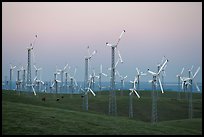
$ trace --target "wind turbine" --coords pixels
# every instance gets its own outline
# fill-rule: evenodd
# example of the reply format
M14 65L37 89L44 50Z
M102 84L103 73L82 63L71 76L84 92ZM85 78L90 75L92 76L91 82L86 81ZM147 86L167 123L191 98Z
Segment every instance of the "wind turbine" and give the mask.
M10 90L12 90L12 79L13 73L13 69L17 67L16 66L12 66L10 63Z
M22 66L21 70L23 71L22 78L22 90L25 91L26 89L26 69Z
M70 85L71 97L72 97L74 91L74 87L78 85L77 84L77 83L75 79L75 75L77 70L75 67L74 74L72 76L68 74L68 75L70 79ZM75 83L75 86L74 85Z
M89 62L93 55L97 53L97 52L98 51L94 50L91 55L89 51L89 46L87 47L88 55L89 56L85 56L85 73L84 86L84 90L88 89L89 84L88 81L88 74L89 66ZM82 107L87 110L88 106L87 107L88 103L88 96L86 93L85 96L83 99L83 105L86 105L84 106Z
M54 81L52 85L51 84L51 89L55 86L56 95L58 92L58 83L62 81L57 80L57 74L61 74L60 73L56 71L55 73L54 71Z
M88 93L91 92L93 96L97 96L96 95L92 89L91 90L91 85L93 81L93 77L90 77L89 81L88 79L88 86L85 90L81 89L82 90L84 95L81 96L84 97L85 96L86 97L86 101L84 102L83 100L83 103L86 107L85 108L86 111L88 111ZM86 104L84 104L84 103L85 103Z
M17 74L16 87L17 87L16 90L20 92L19 93L20 95L21 87L22 80L20 80L20 73L21 69L19 69L17 70Z
M120 75L120 74L116 69L116 72L118 75L121 81L121 86L120 90L121 92L121 96L123 96L124 85L124 81L127 77L127 75L123 77L124 76Z
M99 81L99 90L101 94L102 89L101 80L102 75L106 77L107 77L107 74L103 73L102 70L102 63L100 66Z
M36 79L35 82L37 85L37 90L39 93L40 89L40 83L44 84L44 82L38 79L38 71L43 69L41 68L37 68L35 64L34 66L35 70L35 75Z
M157 93L156 88L156 84L158 80L161 90L161 92L164 93L163 89L159 75L166 64L167 64L168 60L167 58L161 66L158 72L156 73L157 72L153 72L148 69L148 71L153 77L153 79L148 82L151 82L152 84L152 116L151 121L152 119L152 124L154 124L158 121L157 108L157 95L155 94L155 90Z
M179 101L180 98L181 87L180 89L181 86L181 81L180 83L181 78L179 77L181 77L184 70L184 68L182 68L181 73L176 75L176 76L178 79L178 91L177 98Z
M63 82L64 73L68 65L67 63L63 69L57 69L58 73L59 71L61 75L61 91L60 89L61 93L63 91L63 87L64 81Z
M137 74L138 88L138 93L140 90L140 77L145 75L147 74L142 72L136 67Z
M35 37L34 42L29 45L31 46L27 48L28 52L28 62L27 66L28 64L27 69L27 85L28 91L32 92L31 91L31 86L33 88L32 84L31 75L31 51L32 51L34 47L33 47L37 38L37 35L35 35Z
M197 74L200 69L200 67L198 67L198 68L194 74L194 76L191 71L193 70L191 68L190 73L190 77L180 77L182 81L182 88L184 87L186 90L189 85L189 91L190 89L188 98L189 106L189 119L192 119L193 115L193 111L191 110L193 110L192 99L193 83L193 81ZM196 82L194 80L194 83L198 91L200 91L200 90Z
M95 83L95 78L96 78L100 79L98 78L100 77L95 74L95 70L93 68L92 73L90 76L92 80L91 85L91 87L94 91Z
M106 41L106 45L111 47L111 83L110 88L111 88L110 92L109 101L109 114L114 115L116 116L117 114L117 105L116 101L115 86L115 50L117 47L122 37L122 36L125 32L125 30L123 30L119 37L119 38L116 44L110 44L107 42ZM121 56L119 50L118 51L119 58L121 58ZM122 59L121 62L123 62Z
M130 81L132 84L133 82L133 88L129 89L131 92L129 94L129 117L132 118L133 116L133 110L132 97L133 91L137 96L139 99L140 97L136 90L136 85L138 82L138 80L136 76L135 77L134 81Z

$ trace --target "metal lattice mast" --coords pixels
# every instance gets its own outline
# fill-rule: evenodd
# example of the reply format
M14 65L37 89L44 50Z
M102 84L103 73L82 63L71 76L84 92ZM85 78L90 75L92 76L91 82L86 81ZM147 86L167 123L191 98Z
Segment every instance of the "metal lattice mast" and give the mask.
M27 73L27 89L30 93L31 91L31 86L32 82L31 77L31 50L34 48L28 48L28 60ZM32 47L32 44L31 45Z
M157 67L157 71L158 73L160 69L160 65L158 65ZM160 93L156 92L157 98L159 98L159 94ZM156 82L155 84L155 91L156 89ZM159 81L157 83L159 86ZM160 78L160 73L159 76Z
M180 86L181 88L180 83L180 76L178 76L178 89L177 98L179 101L180 97L180 91L181 90Z
M5 76L4 82L5 80L4 84L5 82L5 89L7 90L8 89L7 80L7 76Z
M57 73L54 73L54 79L55 85L56 95L58 91L58 89L57 82L58 84L57 79Z
M137 75L138 83L137 88L138 86L138 93L140 93L140 75Z
M156 124L158 120L157 109L157 96L156 91L157 93L156 88L156 76L153 76L152 87L152 113L151 120L152 124Z
M85 91L88 87L88 58L85 58L85 74L84 87ZM85 105L84 108L84 109L88 111L88 94L85 94L85 97L83 99L83 104Z
M66 93L68 93L67 89L68 83L68 73L66 71L65 76L65 89Z
M123 94L124 86L123 88L124 79L121 79L121 96L123 96Z
M25 91L26 87L25 89L26 81L26 71L27 70L23 69L23 77L22 86L22 90Z
M13 73L13 69L17 66L12 66L10 63L10 82L9 80L10 84L9 82L10 86L9 84L10 88L9 86L10 90L12 90L12 81Z
M71 96L72 97L74 91L73 78L70 79L70 84Z
M99 91L103 91L102 90L101 83L101 75L103 74L99 73ZM100 92L100 93L101 93L102 92Z
M109 102L109 114L111 115L115 115L116 117L117 113L117 107L116 100L115 85L115 47L111 47L112 50L111 51L112 55L111 53L111 84L110 89L111 87L110 91Z
M20 88L20 70L17 70L17 84L16 82L17 87L17 91L18 91L22 90Z
M190 87L189 92L189 100L188 98L189 102L189 119L192 119L193 115L193 111L192 98L192 89L193 91L192 85L192 83L193 85L192 80L190 80L190 84L189 87L190 85L189 89Z
M132 94L129 94L129 117L132 118L133 116L133 111L132 98Z
M12 69L10 69L10 84L9 89L12 90Z

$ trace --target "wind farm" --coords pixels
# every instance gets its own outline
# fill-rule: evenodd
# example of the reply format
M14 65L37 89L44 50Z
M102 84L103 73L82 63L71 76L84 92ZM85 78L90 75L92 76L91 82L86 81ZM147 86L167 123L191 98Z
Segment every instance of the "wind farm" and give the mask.
M162 3L154 4L146 3L124 3L124 6L119 3L103 3L101 6L95 3L66 3L55 6L61 10L51 10L53 5L50 2L45 5L49 14L36 3L38 9L35 13L27 12L19 12L21 6L22 11L28 11L22 4L16 4L12 5L3 3L3 9L4 13L8 13L7 19L3 13L3 37L2 48L3 52L2 75L2 134L9 135L32 135L36 134L61 135L59 134L67 135L71 134L76 135L153 135L202 135L202 59L201 57L202 39L200 39L200 16L183 16L183 11L195 9L196 12L200 13L199 3L183 3L190 6L185 9L181 3L169 5ZM162 8L165 7L171 10L176 7L177 14L170 12ZM180 27L182 20L193 22ZM16 15L16 23L12 25L11 16ZM40 23L34 24L30 17L31 16ZM32 11L34 7L29 4L25 3ZM104 17L106 9L109 13L105 19ZM73 9L74 5L80 8L79 10ZM28 23L23 27L19 27L23 24ZM64 18L66 14L70 18ZM25 22L19 23L20 19ZM171 15L168 19L166 15ZM141 20L136 20L137 16ZM196 33L196 37L191 35ZM143 6L144 10L139 9ZM193 27L192 24L198 24ZM27 22L24 18L28 18ZM37 13L41 11L42 14Z

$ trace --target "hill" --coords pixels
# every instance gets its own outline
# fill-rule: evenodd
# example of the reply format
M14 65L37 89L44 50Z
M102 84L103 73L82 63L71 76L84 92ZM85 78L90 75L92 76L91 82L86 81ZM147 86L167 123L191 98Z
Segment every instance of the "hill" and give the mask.
M141 98L133 97L134 117L132 118L128 118L128 99L127 92L124 91L124 96L117 95L118 114L116 117L108 115L108 92L97 93L96 97L89 95L89 111L82 110L82 99L80 95L76 94L72 95L64 94L59 95L39 93L35 96L29 93L21 93L21 95L14 91L2 91L2 134L8 135L13 134L17 134L21 135L28 134L57 134L55 135L64 134L104 134L150 134L185 134L202 135L202 95L197 93L193 95L193 119L188 119L188 105L183 94L181 100L175 100L176 92L167 92L164 94L159 94L158 107L159 121L156 125L152 125L150 121L151 113L151 99L150 92L146 91L141 92ZM42 97L46 97L46 101L42 101ZM56 101L57 96L61 100ZM65 98L61 98L62 95Z

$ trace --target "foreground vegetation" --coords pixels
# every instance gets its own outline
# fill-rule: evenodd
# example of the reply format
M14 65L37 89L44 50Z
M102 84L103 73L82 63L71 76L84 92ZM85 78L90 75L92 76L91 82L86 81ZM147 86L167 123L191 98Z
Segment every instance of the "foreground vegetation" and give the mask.
M32 94L22 92L20 95L14 91L2 91L2 134L17 134L21 135L28 134L97 134L195 134L202 135L202 94L197 93L193 94L193 119L188 119L188 103L185 98L185 94L181 94L181 100L176 100L177 92L167 92L164 94L159 94L158 105L158 113L159 117L157 125L151 125L151 96L149 91L140 92L141 98L133 97L134 117L132 118L128 118L128 106L129 100L127 91L124 91L124 95L120 97L120 93L117 93L117 107L118 113L116 117L108 115L108 92L97 93L96 97L89 95L89 111L82 110L82 96L77 94L72 95L64 94L59 95L39 93L35 96ZM45 97L45 101L41 101L43 97ZM59 97L59 101L55 100Z

